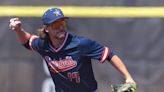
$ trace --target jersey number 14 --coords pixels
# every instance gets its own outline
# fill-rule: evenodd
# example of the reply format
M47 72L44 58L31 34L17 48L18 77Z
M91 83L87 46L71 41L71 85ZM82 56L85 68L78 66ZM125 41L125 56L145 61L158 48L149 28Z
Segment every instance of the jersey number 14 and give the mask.
M70 81L75 81L76 83L80 83L80 77L79 72L68 72L67 75Z

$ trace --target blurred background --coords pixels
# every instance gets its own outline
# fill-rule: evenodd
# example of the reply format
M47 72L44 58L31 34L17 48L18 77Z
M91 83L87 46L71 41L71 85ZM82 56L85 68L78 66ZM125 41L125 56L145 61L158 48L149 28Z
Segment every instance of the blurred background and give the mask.
M164 19L159 17L151 17L153 18L146 17L140 18L142 17L121 17L117 18L113 17L97 17L71 17L68 21L68 25L69 31L82 36L95 40L104 45L114 49L116 53L120 56L126 65L132 75L138 84L137 88L137 92L163 92L164 82L164 74L163 70L164 66L164 50ZM15 33L8 29L9 19L15 16L1 16L0 19L0 82L0 92L55 92L53 83L45 65L41 57L38 53L29 51L27 50L19 43ZM7 6L25 6L56 6L90 6L88 7L97 6L129 7L131 6L140 7L144 6L148 7L151 6L155 7L164 5L164 0L0 0L0 7ZM100 92L111 92L110 84L116 84L123 83L124 81L121 75L108 63L101 64L97 61L93 63L93 67L96 79L97 79ZM19 16L23 23L23 26L28 32L36 34L36 30L42 27L41 17L32 17L34 16L23 17Z

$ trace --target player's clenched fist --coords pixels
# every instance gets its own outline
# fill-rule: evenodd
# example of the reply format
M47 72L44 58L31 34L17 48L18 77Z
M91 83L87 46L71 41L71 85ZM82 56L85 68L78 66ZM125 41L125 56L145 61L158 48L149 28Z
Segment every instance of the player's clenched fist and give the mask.
M21 22L19 18L11 18L10 21L9 28L12 30L16 31L20 31L21 29Z

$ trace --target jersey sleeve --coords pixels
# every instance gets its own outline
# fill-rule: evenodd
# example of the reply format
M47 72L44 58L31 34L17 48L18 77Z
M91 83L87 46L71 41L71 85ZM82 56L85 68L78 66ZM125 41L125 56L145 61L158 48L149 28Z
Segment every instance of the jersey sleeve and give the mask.
M43 41L37 36L35 35L31 35L30 40L29 38L29 43L28 44L30 49L35 51L39 51L40 50L42 45L43 45Z
M99 60L100 63L104 63L106 60L110 61L114 54L112 49L111 49L107 47L103 46L95 41L90 40L88 39L84 39L82 42L82 51L84 56L90 58L90 59L94 59Z

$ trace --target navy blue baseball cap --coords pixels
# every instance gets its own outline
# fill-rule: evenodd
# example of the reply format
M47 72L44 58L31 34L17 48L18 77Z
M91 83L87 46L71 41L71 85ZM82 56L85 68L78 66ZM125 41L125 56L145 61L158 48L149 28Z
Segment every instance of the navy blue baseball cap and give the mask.
M65 18L67 19L69 17L65 17L62 11L60 10L62 9L56 8L53 8L49 9L43 14L42 19L44 25L48 25L58 20L58 19Z

